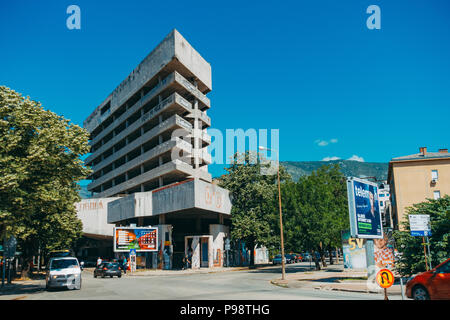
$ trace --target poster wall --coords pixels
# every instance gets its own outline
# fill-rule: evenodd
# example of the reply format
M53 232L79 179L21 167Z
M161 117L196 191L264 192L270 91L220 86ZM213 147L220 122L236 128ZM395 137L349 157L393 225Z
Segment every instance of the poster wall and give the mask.
M367 268L366 253L366 249L365 247L366 243L365 239L352 238L349 230L345 231L342 231L341 235L342 241L343 254L344 262L344 269L362 270Z
M114 252L128 252L132 249L134 249L138 252L150 252L157 251L158 247L158 228L154 227L114 227Z

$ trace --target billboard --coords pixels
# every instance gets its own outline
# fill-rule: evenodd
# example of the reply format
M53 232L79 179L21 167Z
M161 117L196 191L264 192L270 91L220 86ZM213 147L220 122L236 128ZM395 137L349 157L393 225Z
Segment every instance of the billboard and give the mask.
M376 183L374 183L356 178L349 178L347 181L347 186L349 210L351 236L357 238L378 239L383 238L382 222L378 198L378 187Z
M130 249L134 249L138 252L153 252L158 250L158 227L114 227L114 252L130 252Z

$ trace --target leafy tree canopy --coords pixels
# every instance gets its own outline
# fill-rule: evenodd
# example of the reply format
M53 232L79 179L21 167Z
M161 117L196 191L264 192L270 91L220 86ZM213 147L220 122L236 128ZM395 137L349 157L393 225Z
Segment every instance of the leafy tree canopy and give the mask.
M43 108L40 103L22 95L4 86L0 86L0 229L3 234L14 235L19 241L20 249L26 257L35 254L38 244L43 251L61 248L67 248L81 235L82 225L76 214L74 203L80 200L77 182L89 174L90 170L84 167L80 157L89 152L88 132L65 118Z
M432 266L436 266L450 257L450 196L446 195L438 200L427 199L427 201L415 204L411 207L407 208L407 214L423 214L430 215L431 228L432 234L429 238ZM405 219L401 222L403 230L394 232L394 236L397 244L398 250L402 253L398 262L396 262L396 269L403 275L410 275L426 271L425 258L422 237L410 236L410 228L408 215L405 215Z

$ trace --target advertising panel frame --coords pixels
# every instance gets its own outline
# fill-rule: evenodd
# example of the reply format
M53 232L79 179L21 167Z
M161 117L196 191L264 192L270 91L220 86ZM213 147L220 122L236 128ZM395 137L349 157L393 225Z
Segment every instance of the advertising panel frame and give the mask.
M384 236L383 226L382 224L381 211L379 206L378 195L378 186L376 183L365 180L359 178L351 177L347 177L347 187L348 203L349 211L350 229L350 233L351 237L355 238L372 239L382 239ZM357 216L355 194L355 182L368 185L373 187L374 189L374 205L377 210L377 217L380 224L381 235L365 234L360 234L358 226L358 221Z
M155 233L155 245L156 243L155 249L146 249L132 248L135 249L137 253L138 252L157 252L158 250L158 227L114 227L113 232L113 248L114 252L127 252L129 253L131 248L118 249L117 246L117 237L116 237L118 229L123 230L133 230L133 231L137 230L154 231ZM133 233L136 234L136 232Z

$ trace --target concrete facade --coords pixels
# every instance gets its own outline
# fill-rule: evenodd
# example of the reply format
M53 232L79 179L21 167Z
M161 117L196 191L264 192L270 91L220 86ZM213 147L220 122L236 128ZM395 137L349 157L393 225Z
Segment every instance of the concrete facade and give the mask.
M206 94L212 90L211 67L177 30L173 30L94 111L84 122L84 126L90 133L91 154L84 162L93 169L88 187L94 199L107 202L105 226L99 227L112 230L112 226L158 226L160 240L158 253L143 253L137 257L141 264L164 269L178 267L187 249L186 236L190 239L189 245L194 245L196 267L222 266L224 239L229 236L231 204L228 191L214 184L207 170L212 158L206 149L212 141L206 130L212 124L207 112L211 105ZM83 217L83 223L91 224L95 218ZM86 225L86 230L93 227Z
M182 181L188 178L198 178L211 183L211 176L207 170L207 165L211 163L211 158L206 149L211 142L206 130L212 123L206 112L210 107L210 100L205 96L211 89L211 67L176 30L173 30L131 73L84 122L84 126L91 134L90 146L92 154L84 161L94 170L91 176L92 182L87 186L95 198L107 197L149 191L159 187ZM182 153L184 157L176 158L172 155Z

